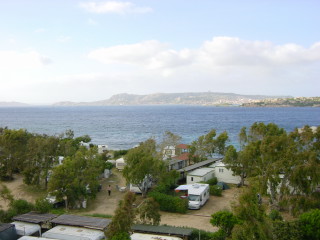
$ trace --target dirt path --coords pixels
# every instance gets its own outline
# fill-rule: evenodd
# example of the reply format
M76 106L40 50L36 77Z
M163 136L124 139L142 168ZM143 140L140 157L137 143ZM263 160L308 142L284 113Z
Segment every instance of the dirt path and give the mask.
M20 175L14 175L14 179L13 181L5 182L0 182L0 184L3 184L7 186L11 192L15 199L24 199L30 202L34 203L37 197L38 199L39 195L40 194L31 194L27 191L25 190L29 187L23 183L23 177ZM6 202L1 199L0 200L0 207L1 205L2 209L7 210L8 208L8 202Z

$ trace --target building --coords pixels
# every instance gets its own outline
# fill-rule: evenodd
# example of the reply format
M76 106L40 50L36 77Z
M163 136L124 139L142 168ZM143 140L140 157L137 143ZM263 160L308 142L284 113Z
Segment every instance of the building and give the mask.
M101 154L106 154L108 151L108 146L106 145L98 145L98 153Z
M186 180L186 184L192 184L196 183L205 182L211 179L215 176L215 169L211 168L200 168L195 170L194 170L188 173L187 176Z
M214 173L216 178L217 178L218 182L223 182L233 184L239 184L241 181L241 177L237 175L234 175L233 171L232 170L227 168L225 164L221 161L219 161L209 166L209 167L214 169Z

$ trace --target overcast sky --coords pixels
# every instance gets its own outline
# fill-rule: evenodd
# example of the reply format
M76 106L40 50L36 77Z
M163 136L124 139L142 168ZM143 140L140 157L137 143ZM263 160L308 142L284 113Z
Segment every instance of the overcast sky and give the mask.
M56 0L0 0L0 101L16 101L28 103L51 103L61 101L92 101L106 99L115 94L124 93L142 94L180 92L230 92L242 94L284 95L299 96L320 96L320 0L312 0L161 0L96 1Z

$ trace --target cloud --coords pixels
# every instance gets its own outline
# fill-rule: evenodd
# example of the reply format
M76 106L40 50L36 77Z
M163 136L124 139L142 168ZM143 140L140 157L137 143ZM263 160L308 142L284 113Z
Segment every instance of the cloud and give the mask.
M141 14L145 13L152 12L152 8L148 7L139 7L134 4L130 2L110 1L106 1L104 2L86 2L80 3L80 7L84 9L89 12L101 14L106 13L127 14L132 13Z
M48 31L44 28L37 28L39 29L35 29L34 32L37 33L42 33Z
M58 42L63 43L69 42L71 39L71 37L69 36L59 36L57 39Z
M23 52L15 51L0 51L0 69L3 69L4 71L9 70L30 69L38 69L42 67L51 63L53 63L51 59L35 51L27 51Z
M88 57L106 64L116 63L129 64L144 66L149 69L172 69L183 66L192 65L196 65L204 67L242 67L246 66L249 67L258 66L262 67L273 66L288 66L294 64L306 64L315 62L320 60L320 42L315 44L308 48L305 48L296 44L275 45L270 42L260 41L248 41L237 38L225 37L216 37L209 41L205 41L198 49L187 49L177 50L169 48L168 44L153 40L132 44L114 46L106 48L102 48L91 51L88 55Z
M98 24L98 22L90 18L87 20L87 24L93 26L99 25Z

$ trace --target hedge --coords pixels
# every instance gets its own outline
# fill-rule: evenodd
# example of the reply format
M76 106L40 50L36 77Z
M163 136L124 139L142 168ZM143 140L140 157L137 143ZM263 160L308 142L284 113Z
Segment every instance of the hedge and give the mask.
M179 213L186 213L188 208L188 203L187 199L182 199L178 197L171 196L160 192L154 191L150 192L149 192L148 196L151 197L152 197L158 202L160 206L160 210L165 211Z

